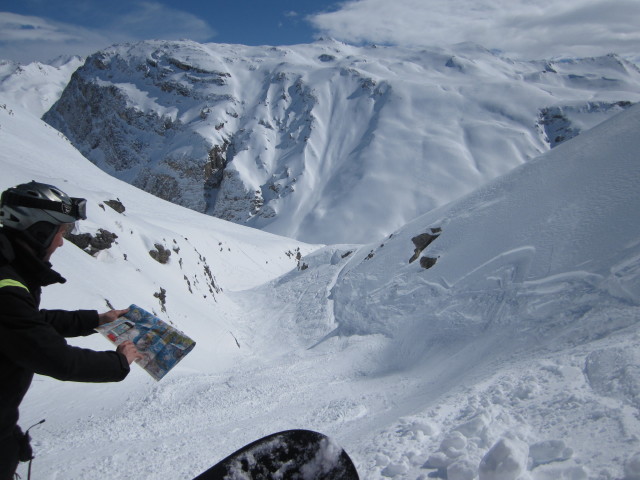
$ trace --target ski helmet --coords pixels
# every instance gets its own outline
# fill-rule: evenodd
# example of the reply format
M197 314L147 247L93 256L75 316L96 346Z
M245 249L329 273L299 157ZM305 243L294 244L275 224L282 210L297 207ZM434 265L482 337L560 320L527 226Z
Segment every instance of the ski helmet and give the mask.
M49 247L60 225L71 224L80 219L86 219L86 199L72 198L54 186L33 181L10 188L3 192L0 198L0 223L6 228L20 232L25 239L34 246L40 249L45 249Z

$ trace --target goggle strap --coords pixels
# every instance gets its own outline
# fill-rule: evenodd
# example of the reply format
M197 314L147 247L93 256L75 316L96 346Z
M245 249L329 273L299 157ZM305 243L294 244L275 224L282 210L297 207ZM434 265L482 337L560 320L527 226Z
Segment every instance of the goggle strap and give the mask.
M69 205L61 202L43 199L34 198L16 194L12 192L5 191L2 195L0 202L1 205L6 205L19 207L36 208L61 213L66 215L70 215L77 219L86 219L86 200L79 198L71 198L73 204Z

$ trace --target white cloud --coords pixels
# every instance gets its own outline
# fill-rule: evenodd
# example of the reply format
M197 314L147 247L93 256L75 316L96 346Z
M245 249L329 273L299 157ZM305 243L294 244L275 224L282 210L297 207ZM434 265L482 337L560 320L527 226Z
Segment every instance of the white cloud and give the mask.
M75 39L72 34L45 20L37 17L27 16L4 12L0 12L0 41L6 42L32 40L69 41Z
M425 46L434 45L448 45L468 41L477 43L487 48L501 50L510 55L523 58L547 58L555 56L571 56L598 55L613 52L625 55L637 56L640 51L640 2L635 0L395 0L349 0L337 11L313 15L310 20L320 33L343 41L356 43L367 42Z
M21 15L5 12L0 12L0 58L26 63L34 60L43 61L50 60L61 55L86 55L109 45L114 41L109 36L74 25L56 22L38 17Z
M92 15L96 18L104 18L101 26L90 29L73 24L53 21L45 18L0 12L0 58L26 63L36 60L47 61L61 55L78 55L85 56L115 43L148 39L173 39L188 38L198 41L210 40L216 33L207 23L194 15L153 2L143 2L131 3L127 12L119 15L100 9L109 7L108 2L96 3Z
M110 30L115 32L128 33L138 39L146 39L150 38L169 39L187 38L197 41L209 40L216 32L203 20L192 14L179 10L171 8L156 2L143 1L136 4L133 10L125 15L119 17L112 23Z

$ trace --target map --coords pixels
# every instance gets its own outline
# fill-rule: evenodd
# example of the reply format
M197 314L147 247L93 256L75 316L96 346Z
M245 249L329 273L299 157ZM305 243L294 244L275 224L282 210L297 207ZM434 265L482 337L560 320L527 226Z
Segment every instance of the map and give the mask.
M135 361L157 381L161 379L195 347L196 342L159 318L136 305L130 305L128 313L113 322L97 327L96 330L117 345L128 340L132 341L143 356L141 360Z

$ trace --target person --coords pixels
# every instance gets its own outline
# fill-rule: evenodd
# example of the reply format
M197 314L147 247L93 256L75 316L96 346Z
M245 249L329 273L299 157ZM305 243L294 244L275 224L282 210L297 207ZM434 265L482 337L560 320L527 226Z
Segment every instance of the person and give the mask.
M5 190L0 199L0 309L0 480L8 480L14 476L18 463L33 458L28 436L18 427L19 406L31 383L34 374L46 375L64 381L97 382L122 381L130 371L130 364L141 356L132 342L120 344L115 351L100 352L68 345L64 337L85 336L95 332L94 327L113 321L128 310L114 310L101 314L93 310L40 310L41 287L67 281L53 269L50 260L54 252L63 245L64 236L77 221L86 218L86 200L69 196L54 186L33 181Z

